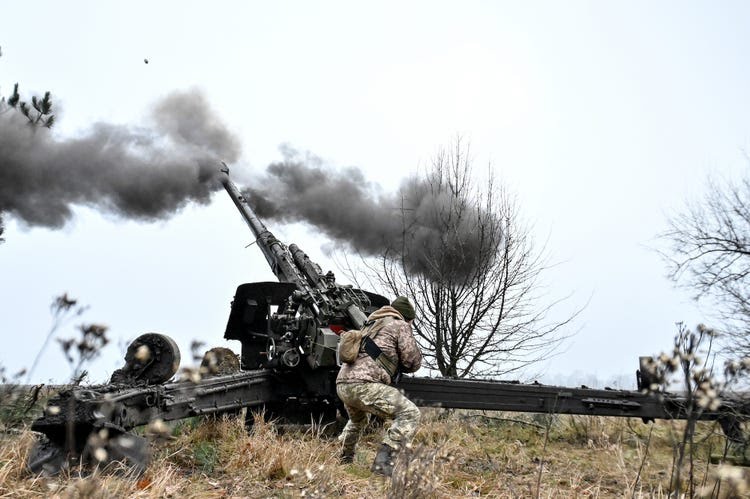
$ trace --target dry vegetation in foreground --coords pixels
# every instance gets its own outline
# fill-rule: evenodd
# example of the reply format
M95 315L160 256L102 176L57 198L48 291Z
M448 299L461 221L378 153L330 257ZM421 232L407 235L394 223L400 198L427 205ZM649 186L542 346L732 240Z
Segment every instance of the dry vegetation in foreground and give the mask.
M399 461L392 480L371 475L369 468L378 443L379 432L364 436L353 465L338 465L339 444L335 438L323 436L320 428L279 432L274 425L259 420L248 432L240 418L181 421L173 429L173 435L166 443L154 444L154 459L143 476L135 477L122 470L73 471L56 478L29 476L24 470L25 457L35 437L28 431L3 434L0 444L0 497L178 497L479 497L667 497L675 450L685 423L662 421L646 426L640 420L579 416L556 416L424 410L424 422L412 445ZM744 487L745 470L741 468L708 464L709 454L722 455L724 440L716 426L700 422L693 449L696 496L747 497Z

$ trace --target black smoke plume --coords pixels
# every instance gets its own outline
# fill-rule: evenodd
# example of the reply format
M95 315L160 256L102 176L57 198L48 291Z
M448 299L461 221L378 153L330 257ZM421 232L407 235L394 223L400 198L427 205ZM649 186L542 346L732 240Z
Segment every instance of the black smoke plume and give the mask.
M190 202L207 203L213 191L221 187L217 180L218 160L235 161L240 153L239 142L220 121L199 91L173 93L156 104L152 112L153 126L140 128L96 122L88 131L77 137L58 140L46 129L28 126L25 118L12 109L0 110L0 216L8 214L31 226L61 227L71 218L74 205L88 206L123 217L150 221L170 216Z
M269 165L263 178L257 180L255 186L245 189L244 195L262 219L283 222L305 222L317 228L328 237L367 256L386 256L400 261L407 271L420 273L434 279L466 279L477 271L482 261L487 262L492 259L502 238L501 227L495 214L472 201L470 191L456 192L439 173L432 172L422 177L413 176L403 180L398 191L385 194L378 185L367 180L358 168L332 169L315 157L285 147L283 161Z

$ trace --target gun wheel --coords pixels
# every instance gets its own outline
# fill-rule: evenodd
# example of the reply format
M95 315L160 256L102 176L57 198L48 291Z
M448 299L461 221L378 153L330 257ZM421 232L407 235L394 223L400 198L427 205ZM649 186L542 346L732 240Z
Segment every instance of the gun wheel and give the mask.
M230 349L222 347L215 347L205 352L201 363L200 370L202 377L209 377L240 373L240 362L238 356Z
M140 336L129 345L125 358L125 366L114 372L111 379L111 383L144 383L150 385L163 383L169 380L178 370L181 358L178 346L170 337L157 333L147 333Z

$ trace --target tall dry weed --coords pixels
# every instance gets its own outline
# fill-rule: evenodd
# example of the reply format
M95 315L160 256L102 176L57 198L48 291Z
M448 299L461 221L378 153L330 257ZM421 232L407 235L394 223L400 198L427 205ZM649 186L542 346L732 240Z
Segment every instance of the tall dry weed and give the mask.
M0 443L0 497L135 497L139 498L246 497L440 497L531 497L536 493L541 459L543 463L538 497L668 497L672 450L667 422L656 422L647 452L644 435L632 436L641 427L625 428L622 440L599 439L594 446L572 440L559 430L566 427L565 416L559 418L557 431L550 432L548 444L543 453L543 437L529 416L514 414L507 421L501 413L470 419L456 413L447 418L425 418L412 445L397 460L394 476L389 479L371 474L370 465L382 435L380 431L363 436L354 464L338 464L339 442L334 438L326 438L320 428L281 431L260 416L249 430L241 418L205 418L176 426L173 437L155 447L152 462L140 477L115 467L103 469L73 468L65 475L52 478L33 477L25 472L24 463L34 437L29 431L4 436ZM699 451L701 478L695 489L708 497L742 497L744 476L732 468L708 465L705 452ZM623 427L622 421L604 418L596 423L600 435L619 435ZM710 424L699 427L701 435L711 432Z
M449 468L454 459L446 446L435 447L422 444L413 445L409 444L403 449L397 459L393 474L390 480L387 497L392 498L414 499L431 498L438 496L440 490L444 488L444 478L449 472Z
M0 495L8 494L17 488L17 484L26 476L24 465L27 459L28 453L35 441L35 435L29 431L21 431L9 433L0 433Z

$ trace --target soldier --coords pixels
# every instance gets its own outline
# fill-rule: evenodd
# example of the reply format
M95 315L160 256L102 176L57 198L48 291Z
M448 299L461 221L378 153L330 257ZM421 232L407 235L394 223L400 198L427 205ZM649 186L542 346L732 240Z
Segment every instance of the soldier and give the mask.
M391 476L397 452L410 441L416 431L420 418L420 410L402 392L390 385L399 372L411 373L420 369L422 356L413 334L411 324L415 316L414 308L407 297L398 297L391 305L382 307L370 315L365 329L372 342L361 350L356 360L351 364L343 364L337 378L337 392L349 415L349 420L339 438L343 443L341 463L353 462L357 441L368 420L368 413L386 419L394 419L385 435L371 468L374 473Z

